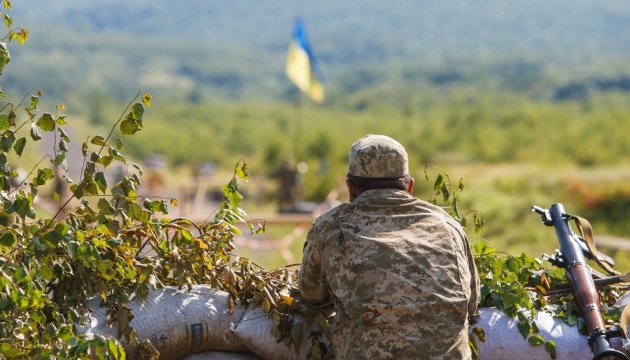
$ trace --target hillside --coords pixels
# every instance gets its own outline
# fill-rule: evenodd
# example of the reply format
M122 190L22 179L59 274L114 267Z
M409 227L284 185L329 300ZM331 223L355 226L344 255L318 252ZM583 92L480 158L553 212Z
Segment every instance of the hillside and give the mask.
M483 210L489 220L483 235L501 249L541 253L541 247L553 247L537 218L530 215L531 205L561 201L577 213L594 220L598 233L625 236L630 232L626 219L630 203L628 155L630 68L630 8L624 0L596 1L489 0L471 5L471 1L343 1L292 2L244 0L239 2L199 1L175 2L103 0L91 2L37 0L15 3L14 22L32 31L26 46L10 46L13 61L4 69L0 83L12 102L36 87L44 91L43 101L64 102L81 140L82 120L99 129L110 125L137 90L148 90L155 98L144 130L124 147L130 158L143 160L153 153L168 154L168 162L175 169L213 161L221 171L231 171L235 161L244 157L255 175L265 176L289 153L308 163L310 170L304 178L305 200L321 201L343 173L349 143L365 133L387 133L408 145L421 198L430 193L432 184L422 181L424 164L434 164L466 182L465 207ZM327 99L323 106L296 106L300 95L284 74L285 57L294 17L301 14L326 78ZM274 196L270 179L264 193L268 201ZM628 259L625 252L618 252L616 258Z
M268 99L291 100L297 95L282 71L294 17L303 16L312 43L325 75L329 94L338 97L370 87L428 80L434 84L456 80L473 81L479 77L468 75L471 67L485 75L544 79L555 87L587 75L616 77L630 72L626 65L630 52L630 7L623 1L558 0L550 3L542 0L488 1L473 4L464 0L435 1L422 0L385 2L372 0L290 2L245 0L237 2L203 1L170 2L109 0L94 2L72 2L60 0L34 0L14 5L13 15L17 23L31 30L31 39L26 47L13 47L13 55L18 65L7 68L4 83L19 92L42 86L54 98L63 99L70 95L99 90L124 98L123 89L140 87L157 94L166 94L195 99L220 98L236 100Z

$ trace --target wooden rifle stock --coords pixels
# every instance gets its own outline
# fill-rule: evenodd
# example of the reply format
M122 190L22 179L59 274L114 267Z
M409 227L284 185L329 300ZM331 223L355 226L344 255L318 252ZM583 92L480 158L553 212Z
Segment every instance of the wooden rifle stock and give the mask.
M541 214L544 225L553 226L560 244L560 248L557 254L558 259L554 264L565 268L566 277L578 308L584 319L589 336L589 342L594 354L593 360L614 359L629 360L626 355L610 346L605 322L600 309L600 299L590 269L587 265L582 247L578 242L577 235L571 230L569 221L574 217L566 213L562 204L557 203L552 205L548 212L534 206L533 210Z

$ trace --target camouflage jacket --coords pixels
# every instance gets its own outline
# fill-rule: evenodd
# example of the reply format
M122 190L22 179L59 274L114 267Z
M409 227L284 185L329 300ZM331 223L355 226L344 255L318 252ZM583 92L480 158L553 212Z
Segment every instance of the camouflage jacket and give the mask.
M317 304L334 301L336 316L330 329L336 359L469 359L471 354L468 344L468 319L476 311L479 293L479 280L468 241L460 225L441 208L415 198L404 191L389 189L367 190L350 203L345 203L322 214L314 222L307 236L299 278L300 291L306 301Z

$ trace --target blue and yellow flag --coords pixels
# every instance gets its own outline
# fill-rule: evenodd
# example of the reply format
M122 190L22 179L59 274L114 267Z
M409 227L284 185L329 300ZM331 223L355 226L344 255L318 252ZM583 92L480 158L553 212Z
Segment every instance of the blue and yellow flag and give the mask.
M311 49L307 38L305 29L300 19L296 19L295 24L294 33L288 51L286 66L286 73L288 77L298 88L309 96L314 102L321 103L324 99L323 78L320 72L316 61Z

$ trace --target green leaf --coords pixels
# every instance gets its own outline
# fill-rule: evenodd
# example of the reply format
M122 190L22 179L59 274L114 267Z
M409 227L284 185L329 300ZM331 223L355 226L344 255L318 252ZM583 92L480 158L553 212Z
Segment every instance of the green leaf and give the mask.
M168 211L167 205L165 201L163 200L155 200L145 204L145 208L153 212L158 212L167 213Z
M12 174L12 173L9 165L7 160L7 156L6 153L0 152L0 174L7 176L13 175Z
M8 176L0 176L0 189L7 192L10 191L11 187L11 184Z
M67 152L68 150L67 142L63 139L59 141L59 150L63 152Z
M53 131L55 127L55 122L51 114L49 113L45 113L37 120L36 125L45 131Z
M43 185L49 180L54 178L53 172L52 170L48 168L43 168L45 169L38 169L37 175L34 181L35 185Z
M43 240L51 247L53 247L57 246L62 238L62 235L54 231L49 231L43 236Z
M491 254L495 252L494 248L487 246L487 244L483 242L477 242L473 247L475 251L478 255L484 255Z
M116 247L122 244L122 239L118 238L110 238L107 242L107 244L111 247Z
M291 330L291 340L295 341L295 343L299 344L310 336L310 324L306 321L304 321L298 324L294 324Z
M520 268L520 264L518 260L517 260L512 257L511 257L506 260L506 268L510 271L514 273L516 273L518 272Z
M35 236L32 240L32 243L35 248L40 251L44 251L48 249L50 247L44 242L42 242L39 236Z
M11 204L11 209L15 212L23 219L29 215L31 205L28 199L24 197L17 197L15 201Z
M84 176L87 177L91 177L95 174L96 170L96 167L94 163L90 162L89 162L85 164Z
M4 42L0 42L0 75L1 75L4 68L10 61L11 60L10 55L5 43Z
M31 124L31 128L30 133L31 138L35 141L37 141L41 139L41 137L39 133L34 124Z
M25 137L21 137L23 138L18 139L14 145L13 148L15 152L18 156L21 156L25 147L27 141Z
M117 359L119 358L119 354L123 351L125 351L121 349L121 346L117 345L116 341L112 338L108 338L106 341L106 346L109 357L113 359Z
M142 222L143 223L148 223L150 219L150 213L142 210L142 209L138 204L134 203L132 203L130 208L128 212L128 215L134 219L135 219Z
M40 272L43 277L48 281L49 281L53 280L54 276L54 271L52 267L45 265L40 268Z
M519 332L523 337L524 339L528 338L526 337L531 334L532 330L531 324L528 320L518 321L517 327L519 331Z
M28 110L32 110L37 109L37 106L40 100L39 101L39 97L35 96L31 96L30 101L31 99L31 103L30 106L26 109Z
M106 175L102 172L97 172L95 175L94 179L100 191L101 191L104 195L108 187L107 182Z
M9 129L11 126L12 125L8 115L6 114L1 114L0 117L0 131L3 131Z
M68 232L71 229L65 221L60 221L55 225L55 229L54 231L58 234L62 236L65 236Z
M62 165L65 165L62 167L67 168L65 161L66 161L66 157L65 153L59 153L55 158L53 163L55 167L56 168Z
M119 151L112 147L109 147L108 152L111 157L124 163L126 163L125 157L121 155Z
M249 175L247 171L247 165L248 164L244 163L243 164L236 167L236 171L238 176L242 179L246 180L247 181L249 177Z
M61 139L62 139L67 142L70 142L70 138L64 130L60 127L57 128L60 134ZM63 125L65 124L60 124L59 119L63 118L60 116L57 122L58 125Z
M545 343L545 341L542 335L536 334L538 335L533 335L528 338L527 340L529 344L533 346L537 346L541 345Z
M131 113L133 118L141 122L144 112L144 107L142 103L136 103L132 106Z
M106 168L107 167L110 165L113 160L112 156L106 155L108 156L105 156L99 157L97 161L96 162L102 165Z
M189 230L184 228L180 232L183 238L189 241L193 239L193 235L192 234Z
M74 309L70 308L68 312L68 316L72 322L76 323L76 324L80 323L80 317L78 313Z
M102 198L100 198L96 207L100 210L106 215L111 215L115 214L115 209L106 199Z
M88 262L92 260L92 247L93 246L88 243L84 243L79 246L77 250L77 254L86 262Z
M12 232L8 231L1 235L0 237L0 245L4 246L9 247L13 246L16 242L16 240L15 236Z
M138 131L142 129L142 123L133 117L131 113L129 113L121 123L120 126L120 130L122 134L127 135L132 135L136 133Z
M444 183L444 179L442 175L440 174L439 174L436 179L433 187L434 187L435 190L441 189Z
M132 166L137 169L140 175L144 174L143 173L141 166L135 163L132 163Z
M239 193L241 192L233 192L230 197L229 200L231 207L236 207L240 206L243 196Z
M69 241L68 243L67 241L66 247L68 255L70 258L74 258L75 254L76 254L79 247L80 246L78 242L74 241Z
M550 354L551 359L555 359L554 360L557 358L556 349L556 345L554 341L550 340L549 340L544 343L544 348L546 351L546 352Z
M105 145L105 140L103 136L98 135L93 138L92 137L91 143L95 145L101 146Z

